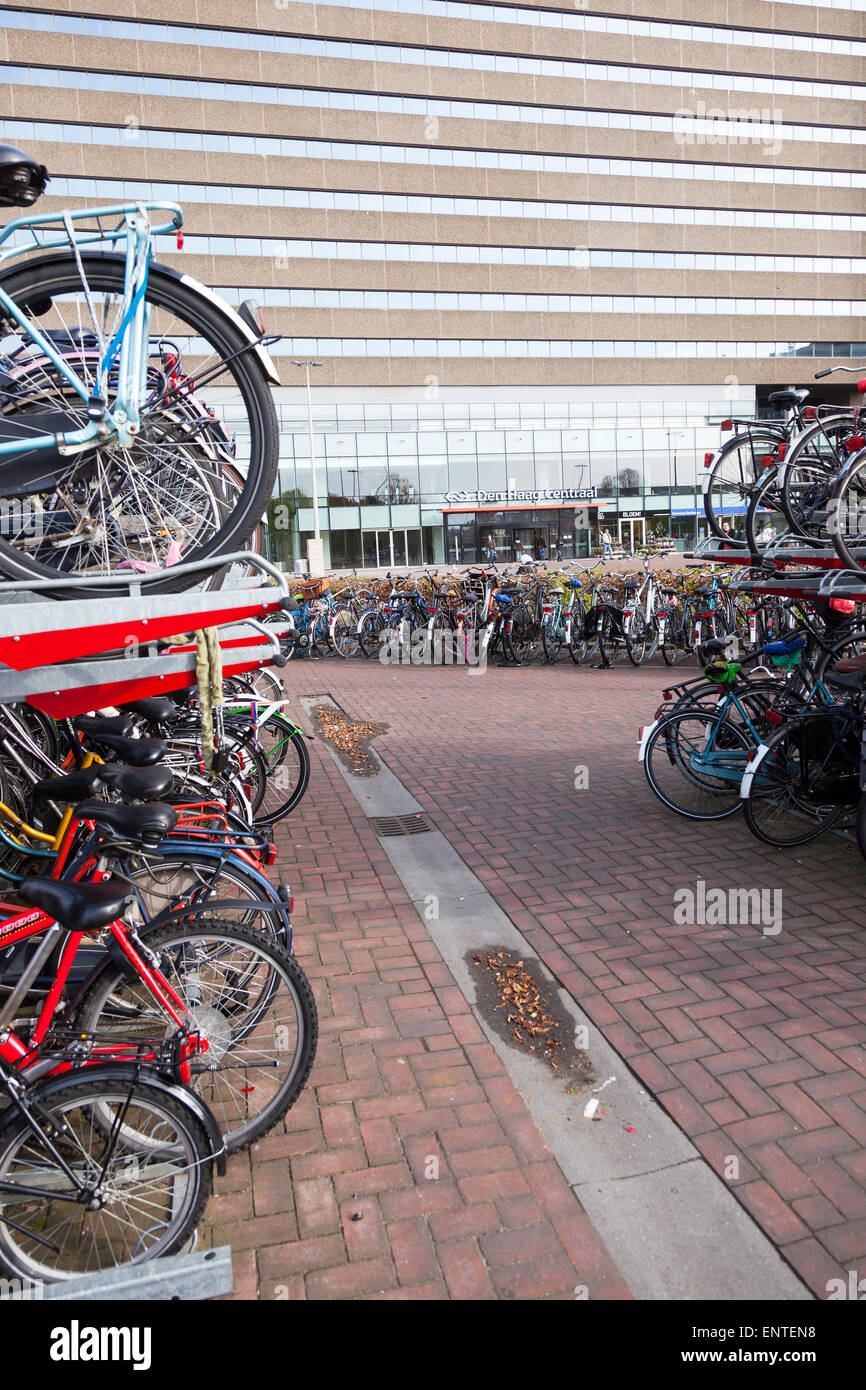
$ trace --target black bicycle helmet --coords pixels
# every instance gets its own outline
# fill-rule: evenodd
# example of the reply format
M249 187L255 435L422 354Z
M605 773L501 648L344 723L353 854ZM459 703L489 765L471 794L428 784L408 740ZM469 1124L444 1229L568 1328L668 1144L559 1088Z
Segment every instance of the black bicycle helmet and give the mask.
M0 206L16 206L31 207L44 191L49 178L46 168L38 163L30 156L16 147L0 145Z

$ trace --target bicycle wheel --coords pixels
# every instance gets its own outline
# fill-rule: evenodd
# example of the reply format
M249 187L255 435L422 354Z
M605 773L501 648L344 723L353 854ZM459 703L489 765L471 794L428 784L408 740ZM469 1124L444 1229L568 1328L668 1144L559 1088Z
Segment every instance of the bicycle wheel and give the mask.
M602 610L598 627L598 648L601 665L614 665L620 658L626 650L626 644L623 636L620 615L613 613L608 607Z
M315 1001L308 982L296 959L258 931L238 923L210 920L200 925L169 925L141 930L141 941L157 955L159 969L185 1004L191 1026L208 1040L208 1050L192 1064L192 1087L210 1107L230 1152L246 1148L278 1123L298 1097L309 1074L315 1054L318 1028ZM75 1028L130 1040L152 1036L165 1019L146 984L109 959L94 979L77 1008Z
M752 488L762 472L761 458L773 456L782 436L768 432L752 432L729 442L719 450L704 481L703 501L706 518L714 534L723 538L722 522L726 519L730 519L748 498Z
M559 603L554 603L550 613L545 613L541 631L544 659L549 664L553 664L560 659L566 635L566 618Z
M682 617L678 607L671 607L664 616L663 626L660 636L660 646L664 663L670 667L676 666L685 660L690 653L691 649L693 626L687 603Z
M245 336L199 290L165 267L150 265L145 300L150 316L150 350L147 368L147 392L135 445L127 449L112 440L52 464L48 451L5 459L3 496L6 504L0 528L0 567L14 578L54 578L167 569L166 576L148 590L172 593L202 580L200 574L180 578L170 573L176 562L210 558L242 548L263 514L277 473L278 429L273 399L264 373ZM92 386L97 353L96 330L108 340L119 325L125 274L124 256L85 253L81 256L86 290L74 258L66 253L17 264L0 275L3 289L40 331L53 333L55 344L87 385ZM5 417L34 427L40 413L55 412L51 432L86 424L87 406L31 340L7 321L6 329L17 334L15 409ZM118 372L114 367L108 381L109 409L117 387ZM121 582L99 590L105 596L126 592ZM42 459L41 472L27 459Z
M188 1104L153 1077L124 1080L119 1068L99 1068L100 1076L74 1073L33 1088L44 1118L54 1127L55 1156L14 1107L0 1120L0 1182L40 1189L51 1196L30 1196L25 1192L0 1192L0 1268L15 1278L53 1282L170 1255L185 1243L200 1219L212 1188L211 1147L202 1122ZM93 1184L105 1203L79 1202L65 1164L80 1181Z
M358 646L364 657L369 659L378 655L381 646L386 625L385 617L379 609L371 609L360 616L358 627Z
M519 601L515 605L505 630L504 653L507 659L513 660L517 664L527 664L535 659L542 650L542 638L541 627L534 617L525 603Z
M658 798L673 811L691 820L719 820L734 814L740 805L740 783L747 764L750 746L749 740L739 727L710 710L705 712L695 709L673 713L662 720L650 736L644 752L644 770L650 786Z
M761 480L752 490L744 524L745 536L751 554L759 554L770 544L788 531L788 524L779 500L780 489L778 474L776 468L768 468Z
M185 844L181 850L133 857L122 862L122 872L135 886L141 911L146 924L172 902L189 901L194 894L206 895L206 901L222 921L230 921L263 930L282 945L286 945L279 918L248 905L275 898L275 890L266 888L230 850L223 859L216 859ZM239 903L238 907L226 907L226 902Z
M768 750L756 765L743 804L745 822L752 833L764 843L777 847L791 847L809 842L838 822L847 808L834 799L846 784L851 788L851 808L860 799L858 778L848 769L839 765L834 753L833 721L817 715L782 729L766 741ZM834 800L823 799L831 789ZM822 738L821 726L825 726L828 736Z
M256 726L256 736L259 748L267 761L267 772L262 799L255 813L255 825L260 826L273 825L290 813L301 801L308 787L310 775L310 757L304 732L283 715L276 713L268 720Z
M254 672L250 672L245 678L246 682L255 696L263 703L275 703L283 699L285 693L280 679L270 669L262 668Z
M567 631L569 655L574 664L581 665L587 658L590 645L586 636L585 612L581 605L576 605L568 616L567 625Z
M633 613L630 624L624 634L627 655L632 664L639 667L649 661L655 653L658 643L658 636L654 625L649 624L641 608L636 608Z
M357 655L359 648L359 644L357 628L357 619L354 612L348 607L338 608L331 619L330 628L330 640L335 651L345 659Z
M866 562L864 555L866 548L866 449L862 449L853 456L845 469L837 476L829 499L826 528L836 552L848 568L862 571Z
M852 414L822 420L806 430L791 446L781 470L780 502L790 528L805 539L822 540L826 537L827 507L833 482L843 460L847 459L843 442L854 433L855 423Z

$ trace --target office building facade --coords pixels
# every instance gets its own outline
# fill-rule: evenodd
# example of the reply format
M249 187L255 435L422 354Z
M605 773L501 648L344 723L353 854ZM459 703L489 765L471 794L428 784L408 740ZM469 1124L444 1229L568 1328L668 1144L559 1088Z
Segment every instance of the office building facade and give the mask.
M282 431L279 483L271 511L271 546L289 567L315 530L305 361L310 367L318 516L328 564L346 567L479 559L489 545L506 561L520 545L535 555L587 555L605 523L626 548L663 533L685 548L700 532L703 456L718 444L723 419L765 408L773 387L810 384L817 369L866 361L863 321L866 29L854 8L730 0L700 13L673 0L503 6L475 0L382 0L374 5L251 0L32 1L25 7L0 6L1 138L35 152L53 174L45 207L145 198L179 200L185 208L185 247L166 241L158 254L238 302L260 301L283 384L276 393Z

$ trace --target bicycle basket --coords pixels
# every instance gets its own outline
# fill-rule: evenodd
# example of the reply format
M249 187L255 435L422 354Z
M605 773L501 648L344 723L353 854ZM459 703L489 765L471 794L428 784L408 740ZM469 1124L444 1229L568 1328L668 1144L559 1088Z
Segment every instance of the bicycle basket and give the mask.
M321 597L326 589L327 585L325 579L311 579L298 582L296 588L296 596L299 594L302 598L308 601Z

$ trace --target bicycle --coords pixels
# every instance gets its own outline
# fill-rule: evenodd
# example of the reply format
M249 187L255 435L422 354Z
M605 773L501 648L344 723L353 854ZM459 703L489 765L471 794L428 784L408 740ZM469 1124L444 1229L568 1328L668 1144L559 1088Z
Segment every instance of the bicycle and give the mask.
M156 589L170 593L195 582L197 577L172 575L176 563L237 551L257 526L271 494L277 468L278 426L270 386L279 384L257 305L247 300L238 312L189 277L152 261L154 237L182 229L181 207L167 202L141 202L15 218L0 231L0 307L5 325L0 422L0 491L6 503L0 528L0 567L12 577L46 579L117 573L118 583L100 590L104 594L125 593L130 574L166 570ZM0 206L32 206L47 185L48 172L20 150L0 145ZM8 264L25 250L51 253ZM238 469L238 437L243 439L243 469ZM78 590L63 587L56 596L77 596ZM154 226L149 213L165 215Z

